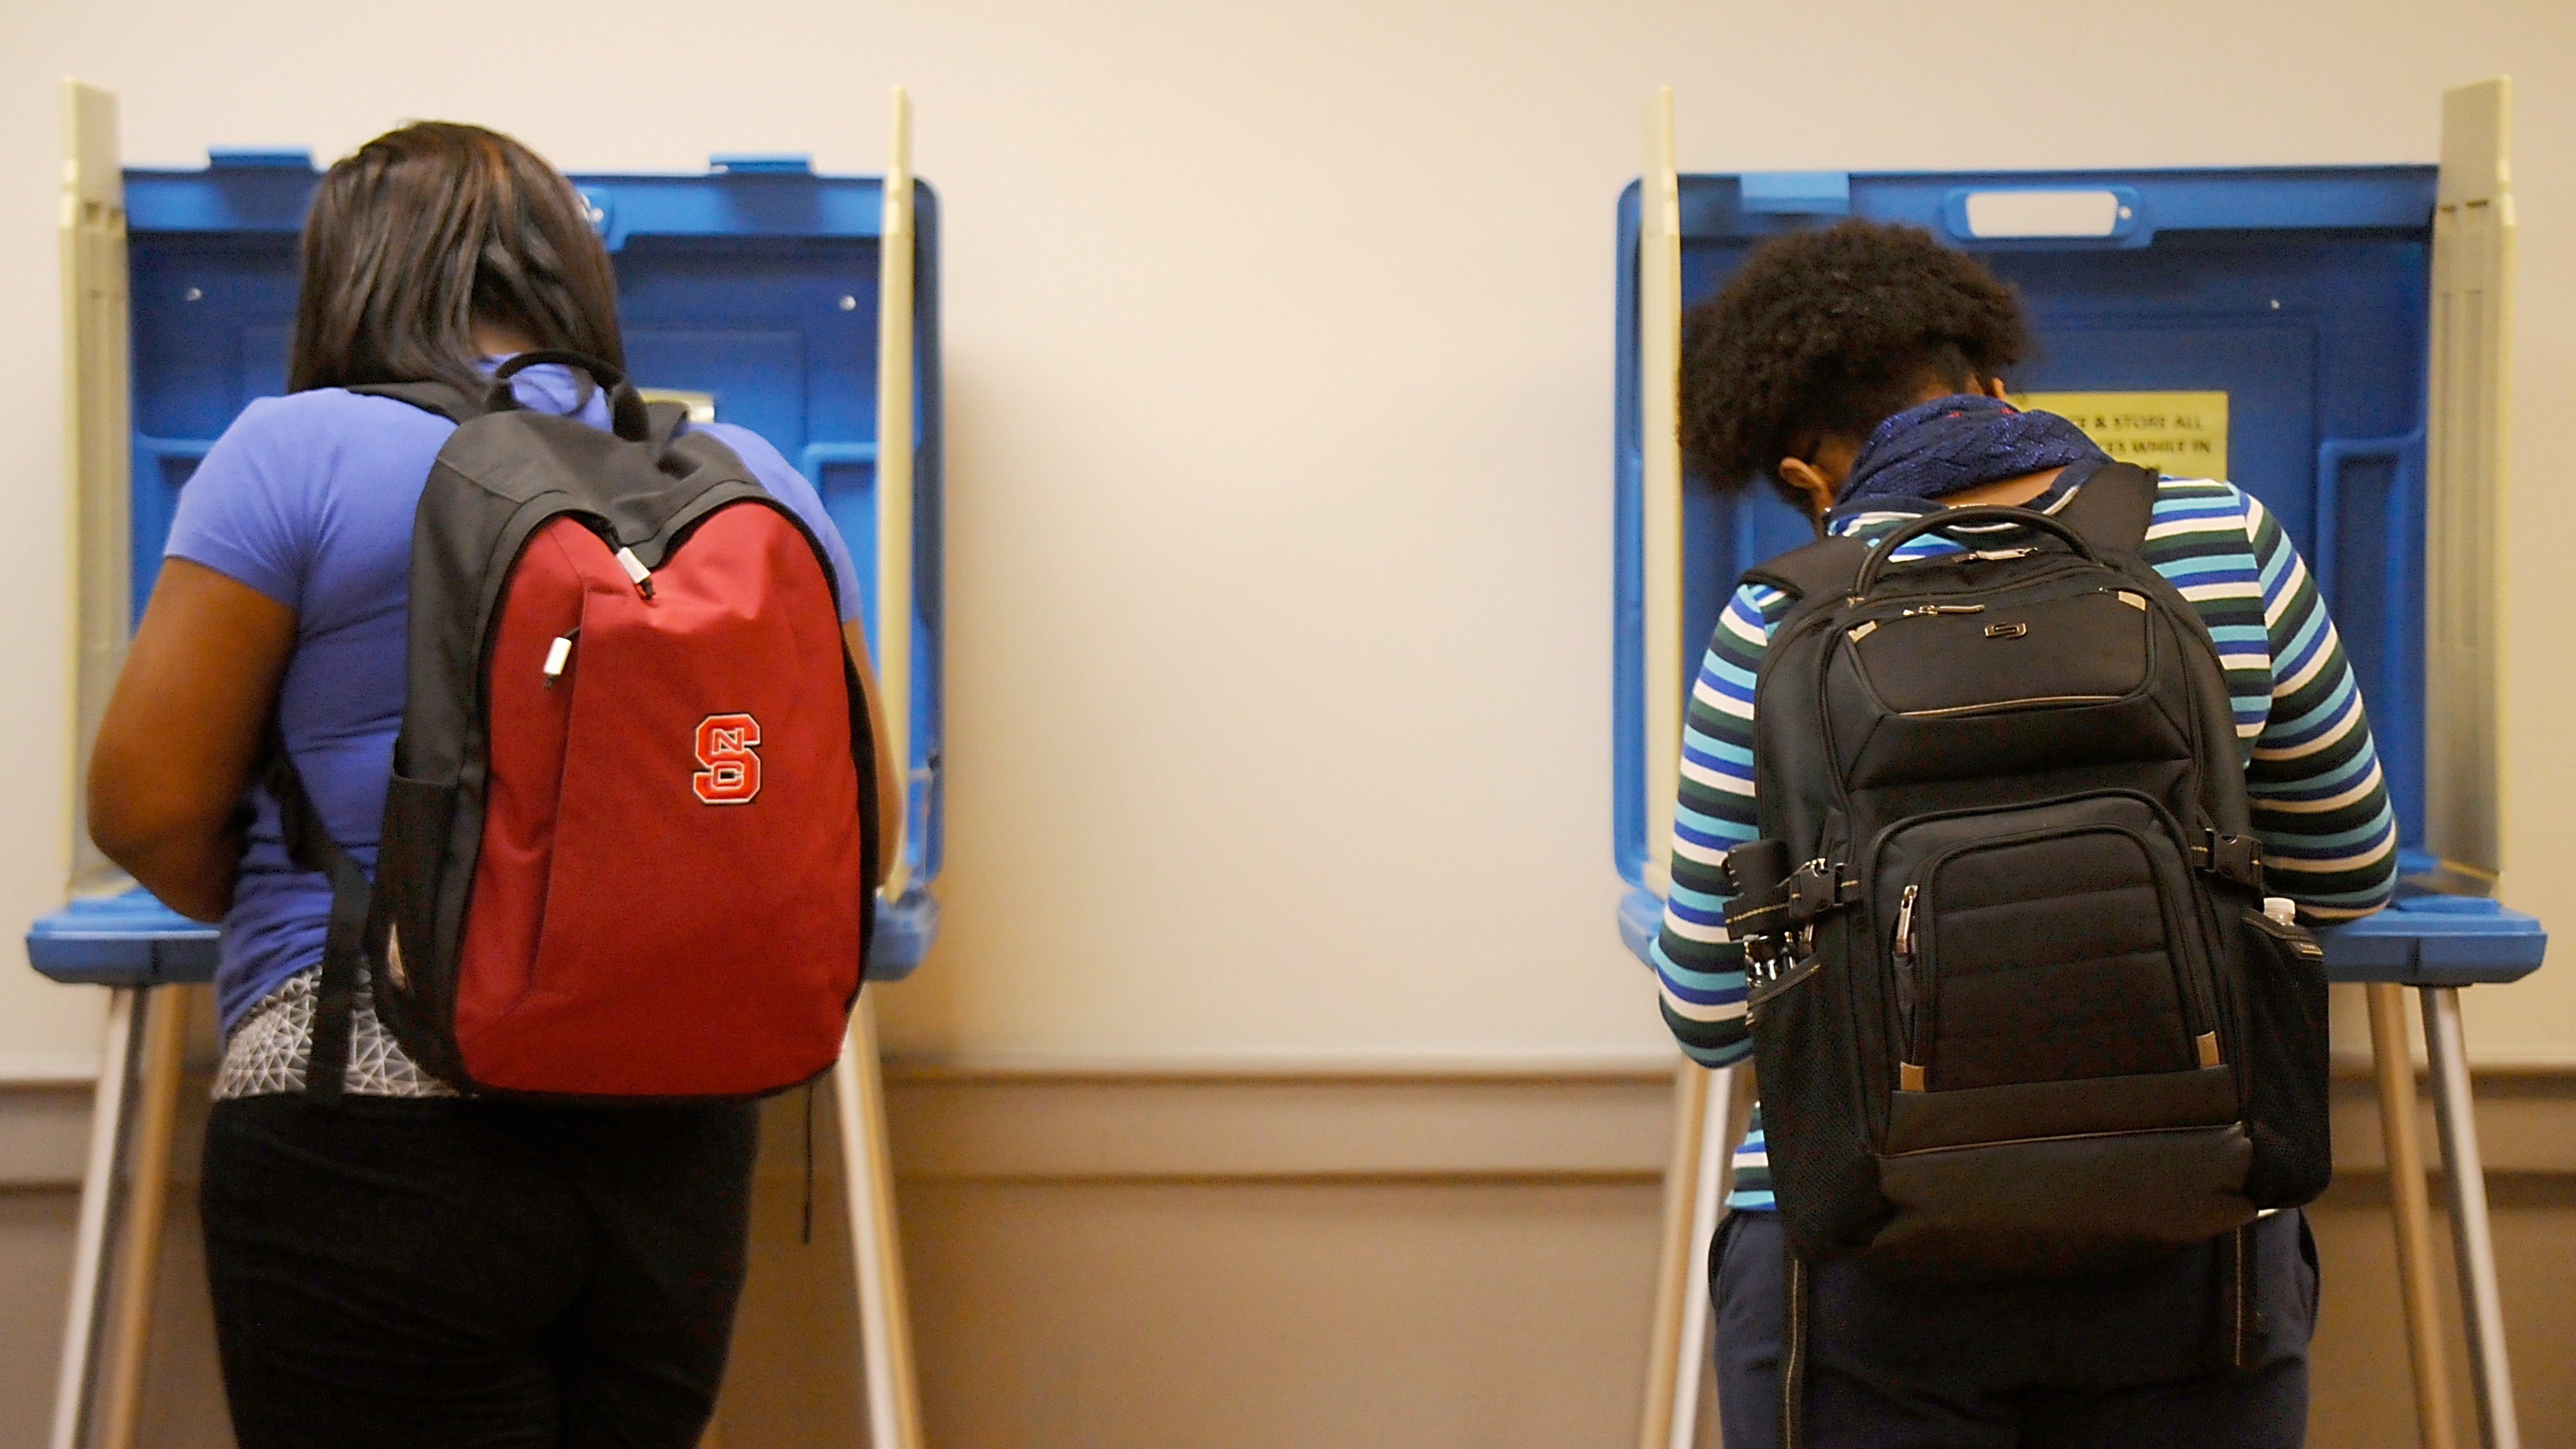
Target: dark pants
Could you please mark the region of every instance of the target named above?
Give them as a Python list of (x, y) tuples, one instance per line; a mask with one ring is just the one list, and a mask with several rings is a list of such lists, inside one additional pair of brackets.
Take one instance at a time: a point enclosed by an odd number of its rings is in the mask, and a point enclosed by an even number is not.
[(218, 1102), (208, 1125), (202, 1209), (221, 1359), (235, 1431), (243, 1449), (460, 1449), (692, 1447), (711, 1415), (745, 1267), (756, 1116), (750, 1106), (614, 1110), (352, 1097), (333, 1107), (282, 1094)]
[[(1811, 1263), (1805, 1443), (1817, 1449), (2151, 1449), (2295, 1449), (2303, 1442), (2307, 1400), (2307, 1347), (2318, 1297), (2315, 1250), (2301, 1214), (2288, 1212), (2258, 1222), (2254, 1303), (2267, 1341), (2258, 1366), (2238, 1372), (2215, 1365), (2224, 1249), (2205, 1246), (2120, 1278), (1968, 1289), (1896, 1282), (1850, 1259)], [(1717, 1380), (1726, 1449), (1773, 1449), (1778, 1440), (1784, 1268), (1782, 1230), (1774, 1212), (1733, 1213), (1721, 1230), (1710, 1273), (1717, 1312)]]

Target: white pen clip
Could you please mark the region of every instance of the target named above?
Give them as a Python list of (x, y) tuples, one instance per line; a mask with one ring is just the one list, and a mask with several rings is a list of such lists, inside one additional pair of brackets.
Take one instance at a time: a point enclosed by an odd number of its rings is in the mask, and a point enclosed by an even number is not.
[(622, 547), (617, 550), (615, 557), (629, 577), (635, 584), (644, 598), (651, 599), (654, 595), (654, 590), (648, 570), (630, 548)]

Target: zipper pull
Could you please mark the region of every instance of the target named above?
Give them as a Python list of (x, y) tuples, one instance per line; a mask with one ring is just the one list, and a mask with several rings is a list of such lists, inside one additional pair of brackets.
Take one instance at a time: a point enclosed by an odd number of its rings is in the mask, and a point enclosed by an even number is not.
[(637, 587), (642, 597), (650, 601), (654, 596), (654, 589), (649, 572), (630, 548), (620, 546), (614, 557)]
[(1901, 1033), (1910, 1047), (1917, 994), (1917, 985), (1914, 952), (1913, 917), (1920, 884), (1909, 884), (1900, 895), (1900, 907), (1892, 944), (1894, 957), (1894, 979)]
[(563, 672), (568, 662), (575, 638), (580, 631), (577, 627), (552, 641), (543, 664), (543, 686), (550, 689)]

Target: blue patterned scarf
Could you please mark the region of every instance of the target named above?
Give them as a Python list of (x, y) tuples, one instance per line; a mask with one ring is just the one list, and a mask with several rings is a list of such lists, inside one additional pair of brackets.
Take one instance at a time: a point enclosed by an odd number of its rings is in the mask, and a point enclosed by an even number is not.
[(1835, 499), (1837, 508), (1861, 500), (1901, 497), (1931, 499), (1989, 483), (2086, 461), (2107, 460), (2108, 455), (2070, 421), (2048, 412), (2020, 410), (1997, 398), (1976, 394), (1956, 394), (1915, 405), (1880, 422), (1871, 432)]

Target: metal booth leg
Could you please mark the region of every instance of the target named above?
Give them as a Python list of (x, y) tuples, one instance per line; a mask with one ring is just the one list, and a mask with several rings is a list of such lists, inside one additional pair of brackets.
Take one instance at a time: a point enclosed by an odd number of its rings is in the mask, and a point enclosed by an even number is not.
[(2452, 1231), (2461, 1282), (2467, 1343), (2482, 1436), (2486, 1449), (2520, 1449), (2482, 1166), (2475, 1129), (2471, 1093), (2456, 987), (2425, 987), (2420, 992), (2441, 1146), (2445, 1163)]
[(1702, 1382), (1710, 1352), (1711, 1309), (1709, 1252), (1728, 1194), (1731, 1175), (1731, 1130), (1738, 1069), (1730, 1066), (1710, 1073), (1699, 1150), (1675, 1373), (1669, 1449), (1694, 1449), (1704, 1440), (1700, 1428), (1704, 1415), (1714, 1420), (1713, 1407), (1701, 1404)]
[(131, 1072), (138, 1055), (138, 1033), (149, 1015), (142, 1009), (143, 990), (122, 987), (111, 992), (108, 1029), (94, 1100), (91, 1138), (77, 1221), (73, 1271), (50, 1449), (79, 1449), (84, 1439), (94, 1357), (103, 1324), (105, 1276), (113, 1224), (122, 1194), (123, 1147), (131, 1108)]
[(192, 988), (163, 986), (145, 995), (141, 1009), (149, 1013), (143, 1027), (133, 1103), (132, 1153), (119, 1238), (107, 1354), (102, 1365), (100, 1449), (132, 1449), (138, 1439), (159, 1266), (167, 1216), (171, 1162)]
[(2383, 1133), (2384, 1151), (2399, 1260), (2399, 1277), (2422, 1449), (2455, 1449), (2439, 1311), (2424, 1165), (2418, 1133), (2412, 1061), (2406, 1037), (2402, 985), (2373, 982), (2365, 986)]
[(188, 998), (143, 988), (117, 988), (111, 996), (109, 1027), (94, 1104), (92, 1133), (76, 1232), (73, 1275), (51, 1441), (52, 1449), (83, 1449), (96, 1422), (102, 1449), (132, 1449), (139, 1423), (157, 1270), (166, 1216), (170, 1161), (184, 1048)]
[(1707, 1252), (1721, 1215), (1729, 1184), (1732, 1111), (1740, 1071), (1733, 1067), (1710, 1071), (1685, 1058), (1677, 1069), (1674, 1153), (1667, 1172), (1664, 1235), (1640, 1444), (1643, 1449), (1692, 1449), (1702, 1441), (1701, 1379), (1709, 1351), (1710, 1307)]
[(896, 1223), (896, 1193), (887, 1129), (873, 994), (861, 991), (835, 1076), (846, 1202), (856, 1270), (870, 1449), (921, 1449), (923, 1437), (901, 1254)]
[(1686, 1297), (1685, 1285), (1691, 1254), (1688, 1237), (1696, 1213), (1692, 1193), (1699, 1176), (1698, 1163), (1704, 1137), (1711, 1074), (1685, 1056), (1677, 1063), (1675, 1079), (1675, 1133), (1664, 1185), (1664, 1204), (1654, 1316), (1651, 1328), (1647, 1382), (1640, 1428), (1640, 1449), (1667, 1449), (1676, 1428), (1673, 1420)]

